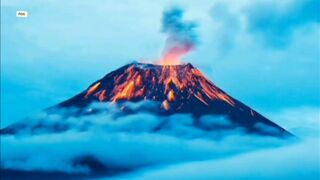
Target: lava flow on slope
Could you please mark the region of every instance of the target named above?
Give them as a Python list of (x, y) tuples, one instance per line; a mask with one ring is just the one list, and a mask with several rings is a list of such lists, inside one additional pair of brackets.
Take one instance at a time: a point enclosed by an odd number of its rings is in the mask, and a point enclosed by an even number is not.
[(136, 63), (132, 63), (106, 75), (105, 77), (91, 85), (88, 89), (71, 99), (60, 104), (61, 107), (72, 106), (85, 106), (95, 101), (116, 103), (124, 101), (130, 101), (135, 102), (143, 100), (149, 100), (161, 102), (161, 108), (167, 113), (188, 112), (188, 106), (195, 103), (203, 107), (208, 106), (213, 102), (217, 103), (226, 104), (230, 106), (235, 106), (234, 100), (208, 80), (204, 76), (201, 72), (190, 64), (180, 65), (159, 65)]
[[(291, 135), (287, 131), (261, 115), (252, 109), (228, 95), (220, 89), (204, 76), (197, 68), (193, 67), (190, 63), (178, 65), (161, 65), (138, 63), (131, 63), (120, 68), (108, 74), (88, 87), (89, 88), (72, 98), (59, 104), (55, 107), (63, 108), (76, 107), (82, 110), (87, 108), (91, 104), (95, 102), (110, 102), (118, 105), (121, 110), (125, 113), (138, 113), (130, 111), (126, 106), (124, 102), (136, 102), (151, 101), (157, 103), (157, 107), (150, 110), (149, 111), (160, 116), (166, 116), (179, 113), (191, 114), (196, 119), (200, 117), (204, 115), (212, 115), (223, 116), (227, 118), (234, 124), (233, 128), (240, 127), (245, 128), (248, 133), (256, 133), (261, 135), (284, 136)], [(269, 128), (274, 128), (272, 132), (261, 130), (261, 126)], [(198, 122), (195, 120), (195, 126)]]

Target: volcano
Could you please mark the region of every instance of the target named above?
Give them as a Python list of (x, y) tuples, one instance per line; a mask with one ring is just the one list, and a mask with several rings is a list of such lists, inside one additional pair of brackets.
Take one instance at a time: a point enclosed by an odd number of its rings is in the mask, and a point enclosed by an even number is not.
[[(124, 66), (106, 75), (91, 85), (84, 91), (69, 99), (55, 106), (46, 109), (46, 112), (52, 113), (58, 109), (73, 108), (77, 110), (67, 116), (85, 116), (96, 113), (102, 109), (96, 109), (89, 107), (93, 103), (103, 104), (108, 102), (116, 105), (121, 111), (122, 116), (136, 113), (140, 111), (147, 111), (160, 117), (164, 117), (176, 114), (191, 114), (194, 120), (193, 125), (205, 130), (210, 131), (219, 130), (225, 128), (229, 129), (240, 128), (244, 129), (247, 133), (251, 133), (266, 136), (284, 137), (293, 136), (281, 127), (264, 117), (259, 113), (233, 98), (219, 88), (202, 74), (201, 71), (190, 64), (172, 65), (161, 65), (138, 63), (135, 62)], [(204, 126), (199, 123), (199, 118), (207, 115), (220, 116), (226, 117), (231, 123), (231, 126), (225, 127), (211, 127)], [(18, 123), (1, 130), (1, 134), (14, 134), (27, 125)], [(156, 106), (142, 108), (133, 110), (125, 104), (128, 102), (136, 103), (143, 102), (152, 102)], [(155, 131), (160, 129), (166, 125), (164, 124), (155, 129)]]

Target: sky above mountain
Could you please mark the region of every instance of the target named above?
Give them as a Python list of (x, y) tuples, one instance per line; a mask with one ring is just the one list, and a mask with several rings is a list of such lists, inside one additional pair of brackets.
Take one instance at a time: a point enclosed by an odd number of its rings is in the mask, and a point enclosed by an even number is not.
[[(183, 62), (189, 62), (200, 69), (206, 76), (222, 89), (231, 95), (270, 118), (276, 117), (278, 123), (293, 127), (286, 115), (296, 112), (308, 112), (307, 117), (319, 117), (320, 97), (319, 76), (320, 60), (319, 43), (320, 33), (319, 28), (320, 18), (316, 7), (319, 7), (319, 1), (315, 0), (300, 1), (296, 0), (275, 1), (258, 1), (240, 0), (235, 3), (231, 1), (174, 1), (107, 1), (98, 0), (92, 1), (78, 1), (74, 0), (62, 2), (50, 0), (46, 1), (36, 0), (31, 1), (13, 0), (1, 0), (1, 128), (28, 115), (67, 99), (83, 90), (93, 82), (113, 70), (135, 60), (146, 62), (151, 62), (159, 58), (165, 45), (166, 36), (162, 29), (161, 19), (164, 11), (173, 6), (178, 6), (183, 10), (185, 19), (195, 21), (197, 26), (197, 45), (192, 52), (183, 58)], [(17, 18), (15, 14), (17, 10), (27, 10), (29, 14), (28, 18)]]

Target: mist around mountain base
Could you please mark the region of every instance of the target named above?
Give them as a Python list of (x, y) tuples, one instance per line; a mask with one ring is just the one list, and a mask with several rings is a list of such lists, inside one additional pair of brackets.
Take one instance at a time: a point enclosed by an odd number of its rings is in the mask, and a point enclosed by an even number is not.
[[(27, 172), (58, 173), (65, 173), (69, 176), (78, 175), (82, 177), (133, 179), (173, 179), (177, 178), (186, 179), (208, 178), (229, 179), (236, 177), (243, 178), (280, 179), (289, 175), (294, 179), (305, 177), (309, 179), (315, 179), (319, 177), (319, 138), (312, 136), (296, 139), (283, 139), (275, 137), (248, 134), (244, 129), (238, 128), (227, 130), (207, 131), (194, 126), (192, 116), (185, 114), (179, 114), (166, 117), (166, 124), (154, 131), (156, 127), (163, 123), (163, 118), (147, 112), (142, 112), (125, 116), (113, 117), (118, 110), (107, 103), (103, 105), (94, 105), (89, 108), (104, 108), (109, 105), (109, 111), (82, 117), (65, 117), (69, 110), (65, 109), (56, 114), (47, 114), (43, 112), (29, 118), (31, 128), (26, 128), (15, 135), (1, 135), (1, 171), (13, 170)], [(227, 118), (216, 116), (207, 116), (200, 120), (208, 126), (226, 126), (230, 124)], [(52, 127), (63, 126), (68, 127), (64, 131), (56, 132), (52, 131)], [(131, 108), (136, 108), (140, 106), (133, 103)], [(33, 127), (41, 122), (42, 126), (38, 128)]]

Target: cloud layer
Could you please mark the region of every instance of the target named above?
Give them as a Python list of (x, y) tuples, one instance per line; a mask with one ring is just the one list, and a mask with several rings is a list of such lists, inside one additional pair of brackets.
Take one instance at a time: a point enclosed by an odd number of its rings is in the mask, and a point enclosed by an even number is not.
[(319, 163), (320, 156), (319, 152), (320, 150), (319, 143), (319, 139), (313, 139), (297, 144), (285, 147), (268, 150), (265, 150), (253, 152), (219, 160), (209, 160), (198, 162), (192, 162), (164, 167), (160, 167), (157, 169), (147, 169), (138, 173), (128, 176), (124, 176), (120, 178), (141, 179), (218, 179), (224, 180), (239, 179), (264, 179), (262, 180), (272, 179), (276, 180), (289, 179), (297, 180), (302, 178), (305, 179), (315, 180), (320, 178), (320, 161)]
[[(123, 116), (116, 106), (108, 103), (100, 103), (87, 108), (88, 112), (97, 111), (101, 113), (84, 116), (67, 116), (76, 109), (63, 109), (54, 113), (40, 113), (13, 127), (18, 128), (16, 135), (1, 135), (1, 168), (7, 169), (50, 172), (54, 171), (70, 173), (95, 173), (96, 169), (87, 163), (76, 163), (88, 157), (92, 158), (103, 166), (117, 170), (135, 170), (145, 167), (151, 167), (182, 162), (224, 158), (260, 149), (277, 147), (293, 143), (293, 140), (247, 134), (243, 128), (228, 128), (232, 123), (222, 116), (204, 116), (198, 120), (198, 124), (196, 127), (193, 117), (187, 114), (178, 114), (167, 117), (162, 117), (146, 112), (131, 114)], [(138, 108), (145, 105), (140, 103), (129, 103), (126, 108)]]
[[(251, 178), (255, 179), (259, 177), (263, 179), (290, 177), (294, 179), (302, 176), (311, 179), (319, 177), (319, 136), (309, 136), (305, 139), (280, 139), (272, 137), (249, 134), (242, 128), (227, 129), (232, 123), (222, 116), (204, 116), (199, 119), (196, 127), (192, 116), (185, 114), (178, 114), (167, 117), (162, 117), (152, 114), (147, 111), (138, 113), (139, 108), (147, 106), (143, 103), (129, 103), (125, 105), (137, 113), (125, 115), (113, 104), (105, 103), (98, 103), (86, 108), (84, 113), (96, 112), (100, 113), (77, 117), (69, 115), (78, 110), (74, 108), (55, 110), (50, 113), (44, 112), (28, 118), (24, 123), (17, 126), (21, 128), (16, 135), (1, 135), (1, 170), (14, 170), (30, 172), (40, 171), (45, 173), (54, 172), (61, 172), (74, 175), (78, 174), (94, 176), (98, 175), (110, 177), (112, 171), (112, 177), (136, 179), (162, 179), (187, 178), (191, 179), (206, 178), (230, 179), (237, 178), (244, 179)], [(300, 119), (292, 113), (304, 114), (301, 118), (306, 117), (303, 126), (308, 127), (312, 126), (317, 119), (312, 110), (296, 111), (285, 112), (279, 119), (285, 124), (284, 116), (289, 125), (284, 128), (301, 125)], [(261, 124), (256, 125), (263, 130), (273, 131)], [(152, 106), (152, 102), (147, 102), (148, 107)], [(185, 172), (186, 168), (191, 170)]]

